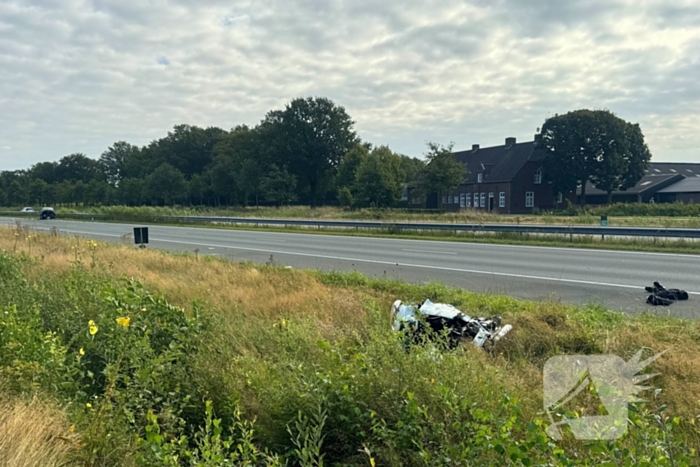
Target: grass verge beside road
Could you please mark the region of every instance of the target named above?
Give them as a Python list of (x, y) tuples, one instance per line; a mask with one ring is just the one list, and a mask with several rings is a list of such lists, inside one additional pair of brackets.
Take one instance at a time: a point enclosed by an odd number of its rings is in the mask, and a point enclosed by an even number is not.
[[(395, 281), (370, 279), (359, 274), (310, 272), (97, 243), (91, 240), (36, 234), (25, 228), (0, 228), (0, 400), (0, 418), (28, 428), (13, 437), (0, 433), (0, 456), (16, 456), (25, 447), (56, 465), (55, 458), (74, 466), (131, 466), (318, 465), (321, 454), (325, 465), (361, 466), (476, 465), (528, 466), (533, 465), (694, 465), (700, 440), (700, 323), (648, 316), (629, 317), (595, 307), (573, 307), (550, 302), (530, 303), (495, 295), (475, 294), (434, 284), (417, 286)], [(640, 393), (650, 403), (632, 405), (630, 433), (620, 441), (583, 443), (569, 438), (556, 444), (543, 433), (548, 422), (542, 414), (542, 368), (551, 356), (610, 353), (629, 360), (641, 347), (653, 352), (670, 351), (647, 371), (661, 374), (648, 383), (663, 390)], [(470, 315), (500, 315), (516, 329), (491, 353), (468, 346), (438, 357), (427, 347), (404, 352), (400, 337), (390, 333), (388, 309), (396, 299), (451, 302)], [(579, 416), (598, 413), (600, 400), (587, 390), (568, 409)], [(29, 422), (45, 412), (57, 434), (38, 436), (49, 429)]]
[[(512, 224), (579, 225), (600, 225), (600, 215), (608, 215), (610, 226), (685, 228), (700, 228), (700, 205), (676, 203), (651, 205), (645, 204), (624, 204), (587, 208), (583, 210), (576, 208), (566, 212), (519, 215), (491, 214), (472, 209), (455, 212), (418, 211), (399, 209), (358, 209), (352, 210), (333, 207), (323, 207), (311, 209), (307, 206), (293, 206), (278, 208), (263, 207), (233, 208), (191, 207), (137, 207), (115, 206), (85, 207), (57, 207), (59, 216), (70, 213), (106, 215), (116, 220), (142, 219), (157, 216), (210, 216), (243, 217), (378, 221), (415, 222), (427, 222), (479, 224), (501, 223)], [(16, 215), (21, 207), (14, 209), (3, 209), (6, 215)]]

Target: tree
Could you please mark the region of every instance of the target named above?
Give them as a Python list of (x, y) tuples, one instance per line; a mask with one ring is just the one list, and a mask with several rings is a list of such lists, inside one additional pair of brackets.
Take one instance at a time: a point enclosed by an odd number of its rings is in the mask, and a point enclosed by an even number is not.
[(314, 209), (320, 196), (325, 196), (324, 189), (334, 175), (343, 157), (359, 140), (353, 128), (354, 123), (344, 109), (326, 98), (297, 98), (286, 105), (285, 109), (269, 112), (261, 125), (261, 130), (265, 133), (267, 142), (276, 162), (287, 167), (292, 171), (308, 193), (310, 206)]
[(101, 154), (99, 161), (102, 171), (107, 182), (113, 186), (117, 186), (120, 180), (126, 176), (126, 168), (128, 163), (137, 159), (140, 152), (139, 148), (123, 141), (115, 143)]
[(206, 167), (211, 164), (214, 156), (214, 148), (226, 134), (224, 130), (214, 127), (204, 129), (190, 125), (183, 124), (175, 126), (164, 138), (153, 141), (142, 150), (136, 162), (127, 165), (128, 176), (141, 176), (152, 173), (155, 169), (166, 162), (178, 170), (188, 179), (193, 175), (203, 173)]
[(191, 204), (201, 205), (203, 204), (204, 198), (206, 193), (209, 188), (208, 184), (204, 177), (200, 175), (193, 175), (188, 184), (188, 192)]
[(361, 144), (356, 144), (353, 148), (344, 155), (339, 165), (336, 177), (336, 186), (339, 190), (345, 187), (352, 187), (355, 185), (357, 169), (367, 158), (371, 149), (367, 145)]
[(57, 173), (58, 163), (54, 162), (41, 162), (36, 164), (31, 167), (28, 174), (31, 178), (43, 180), (45, 183), (52, 184), (58, 181)]
[(465, 177), (468, 173), (466, 166), (455, 159), (452, 153), (453, 143), (451, 143), (446, 147), (430, 141), (428, 144), (429, 151), (425, 154), (427, 162), (420, 175), (420, 186), (425, 194), (437, 193), (439, 199), (442, 195), (442, 193), (452, 191), (464, 182)]
[(187, 183), (183, 174), (170, 164), (164, 163), (155, 170), (148, 178), (146, 183), (148, 196), (155, 204), (159, 204), (172, 205), (176, 202), (181, 200), (187, 193)]
[(425, 166), (425, 162), (420, 159), (411, 157), (404, 155), (399, 155), (401, 162), (401, 166), (405, 173), (405, 183), (410, 185), (417, 181)]
[(73, 182), (81, 181), (87, 183), (94, 179), (103, 179), (101, 167), (98, 161), (92, 159), (81, 153), (75, 153), (61, 158), (56, 168), (56, 182), (67, 180)]
[(404, 187), (405, 173), (401, 165), (401, 159), (386, 146), (382, 146), (373, 150), (357, 168), (355, 186), (356, 197), (355, 202), (366, 206), (385, 207), (393, 207), (400, 199)]
[(546, 178), (551, 184), (554, 192), (570, 193), (581, 186), (581, 205), (586, 203), (586, 188), (589, 181), (596, 187), (608, 194), (608, 202), (612, 202), (612, 193), (617, 190), (623, 190), (634, 186), (643, 176), (651, 156), (638, 126), (626, 122), (608, 111), (577, 110), (563, 115), (557, 115), (545, 121), (541, 131), (536, 136), (536, 145), (546, 153), (543, 163)]
[(284, 168), (280, 168), (274, 163), (268, 172), (262, 180), (261, 184), (264, 195), (267, 200), (274, 202), (277, 206), (281, 206), (292, 201), (296, 198), (295, 194), (296, 184), (296, 177)]

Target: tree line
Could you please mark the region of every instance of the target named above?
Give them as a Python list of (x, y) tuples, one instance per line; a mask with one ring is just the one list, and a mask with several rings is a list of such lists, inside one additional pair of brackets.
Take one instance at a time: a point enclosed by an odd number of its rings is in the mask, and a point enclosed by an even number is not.
[[(430, 142), (427, 161), (396, 153), (386, 146), (375, 147), (361, 140), (354, 129), (354, 122), (343, 108), (326, 98), (297, 98), (288, 103), (284, 109), (270, 111), (256, 127), (240, 125), (228, 131), (215, 127), (203, 128), (183, 124), (177, 126), (165, 136), (141, 147), (122, 141), (116, 142), (104, 151), (97, 160), (80, 153), (70, 154), (55, 162), (40, 162), (25, 170), (0, 172), (0, 204), (5, 205), (165, 205), (184, 204), (213, 206), (282, 205), (294, 202), (312, 205), (331, 204), (353, 207), (396, 207), (408, 187), (435, 191), (454, 188), (461, 182), (464, 172), (462, 165), (451, 160), (451, 149)], [(431, 173), (446, 170), (450, 173), (430, 185), (422, 181)]]
[[(396, 153), (386, 146), (378, 146), (362, 141), (354, 129), (354, 122), (343, 108), (326, 98), (297, 98), (286, 104), (284, 109), (269, 111), (256, 127), (240, 125), (228, 131), (216, 127), (202, 128), (185, 124), (175, 126), (166, 136), (141, 147), (123, 141), (115, 142), (95, 160), (81, 153), (70, 154), (55, 162), (40, 162), (25, 170), (0, 172), (0, 205), (154, 205), (159, 206), (181, 204), (211, 206), (285, 205), (289, 203), (338, 205), (348, 207), (395, 207), (401, 205), (403, 194), (410, 189), (412, 197), (448, 193), (459, 186), (467, 174), (467, 168), (453, 158), (451, 142), (447, 147), (429, 141), (424, 160)], [(575, 193), (580, 190), (583, 204), (588, 183), (606, 192), (611, 202), (613, 192), (633, 187), (644, 175), (651, 157), (639, 125), (626, 122), (608, 111), (579, 110), (547, 119), (535, 138), (536, 146), (545, 152), (543, 162), (544, 174), (554, 193)]]

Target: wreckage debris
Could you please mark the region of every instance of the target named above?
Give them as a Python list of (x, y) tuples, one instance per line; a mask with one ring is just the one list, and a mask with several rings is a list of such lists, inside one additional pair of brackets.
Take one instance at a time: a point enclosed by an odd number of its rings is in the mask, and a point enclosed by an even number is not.
[[(397, 300), (392, 306), (392, 327), (395, 332), (400, 332), (407, 328), (411, 330), (414, 343), (418, 343), (422, 337), (430, 331), (437, 333), (447, 333), (451, 348), (455, 348), (462, 342), (472, 341), (477, 347), (482, 348), (487, 344), (494, 344), (499, 341), (513, 329), (512, 325), (501, 326), (501, 317), (485, 318), (473, 318), (465, 314), (452, 305), (441, 303), (434, 303), (427, 299), (421, 304), (404, 304), (401, 300)], [(423, 318), (429, 329), (424, 325), (419, 316)]]
[(667, 289), (658, 282), (653, 282), (653, 287), (645, 287), (646, 291), (652, 294), (647, 297), (647, 303), (654, 306), (670, 306), (676, 301), (685, 301), (689, 299), (689, 295), (686, 291), (678, 289)]

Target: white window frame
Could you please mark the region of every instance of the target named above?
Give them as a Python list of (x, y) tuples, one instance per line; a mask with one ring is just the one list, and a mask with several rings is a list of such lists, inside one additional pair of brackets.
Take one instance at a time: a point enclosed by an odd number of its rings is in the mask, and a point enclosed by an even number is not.
[(525, 207), (529, 208), (533, 208), (534, 206), (535, 196), (534, 192), (526, 192), (525, 197)]
[(460, 193), (460, 208), (466, 208), (466, 194), (464, 193)]
[(506, 206), (506, 193), (504, 192), (500, 192), (499, 195), (499, 208), (505, 208)]
[(536, 185), (542, 184), (543, 173), (542, 169), (538, 169), (535, 171), (534, 178), (534, 184), (538, 184)]
[(563, 193), (561, 192), (559, 192), (557, 198), (557, 204), (562, 204), (563, 202)]
[(481, 208), (485, 208), (486, 206), (486, 193), (480, 193), (480, 206)]
[(448, 198), (447, 196), (443, 196), (442, 200), (442, 204), (444, 205), (448, 204)]
[(483, 175), (484, 174), (480, 173), (478, 175), (478, 183), (483, 183)]
[(453, 204), (454, 204), (458, 205), (459, 203), (459, 197), (458, 195), (454, 195), (453, 198)]
[(466, 207), (470, 208), (471, 206), (471, 200), (472, 196), (471, 193), (467, 193), (466, 196)]

